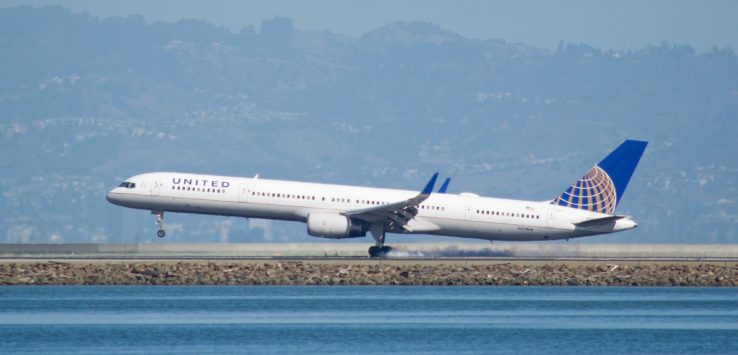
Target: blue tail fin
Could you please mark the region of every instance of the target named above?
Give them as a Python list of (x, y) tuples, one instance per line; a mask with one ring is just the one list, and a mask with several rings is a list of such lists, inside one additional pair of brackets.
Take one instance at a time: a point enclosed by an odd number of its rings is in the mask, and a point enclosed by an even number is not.
[(558, 197), (552, 201), (552, 204), (574, 208), (600, 212), (608, 214), (613, 214), (648, 143), (643, 141), (627, 140), (590, 170)]

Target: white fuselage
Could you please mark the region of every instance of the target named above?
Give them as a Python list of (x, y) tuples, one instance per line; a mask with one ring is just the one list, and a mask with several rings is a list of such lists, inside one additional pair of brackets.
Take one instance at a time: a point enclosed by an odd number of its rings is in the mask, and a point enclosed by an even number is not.
[[(310, 213), (332, 213), (341, 214), (354, 210), (393, 203), (411, 198), (419, 193), (413, 191), (275, 180), (178, 173), (148, 173), (135, 176), (127, 180), (128, 186), (115, 187), (107, 195), (107, 199), (114, 204), (132, 208), (158, 211), (179, 212), (306, 222)], [(628, 218), (619, 219), (607, 224), (583, 227), (574, 224), (607, 216), (606, 214), (554, 205), (549, 202), (539, 202), (482, 197), (468, 193), (457, 194), (433, 193), (418, 206), (418, 213), (403, 233), (417, 233), (491, 240), (519, 241), (565, 239), (620, 231), (635, 228), (637, 223)]]

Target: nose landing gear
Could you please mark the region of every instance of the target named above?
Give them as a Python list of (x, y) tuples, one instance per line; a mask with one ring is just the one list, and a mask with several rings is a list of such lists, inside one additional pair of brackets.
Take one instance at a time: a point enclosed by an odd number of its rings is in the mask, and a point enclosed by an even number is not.
[(164, 229), (163, 228), (163, 224), (164, 212), (160, 210), (150, 212), (156, 216), (156, 224), (158, 228), (157, 233), (157, 237), (161, 238), (165, 237), (166, 233)]

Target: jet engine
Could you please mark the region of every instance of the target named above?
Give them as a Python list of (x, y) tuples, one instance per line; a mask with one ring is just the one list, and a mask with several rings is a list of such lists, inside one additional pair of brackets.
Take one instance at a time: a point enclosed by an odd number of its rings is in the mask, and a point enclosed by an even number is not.
[(351, 219), (344, 215), (333, 213), (309, 213), (307, 220), (307, 230), (309, 235), (318, 237), (338, 239), (342, 238), (361, 237), (366, 235), (366, 231), (364, 231), (360, 223), (352, 223)]

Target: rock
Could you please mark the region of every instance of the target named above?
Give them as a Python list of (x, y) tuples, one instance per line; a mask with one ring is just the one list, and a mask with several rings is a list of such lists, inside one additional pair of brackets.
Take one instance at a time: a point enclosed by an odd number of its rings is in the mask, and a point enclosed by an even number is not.
[(722, 266), (709, 264), (691, 265), (642, 265), (634, 266), (614, 264), (604, 265), (571, 265), (550, 263), (542, 265), (497, 264), (487, 265), (406, 265), (392, 265), (390, 260), (375, 263), (343, 265), (302, 262), (285, 262), (254, 264), (247, 262), (216, 263), (212, 262), (179, 262), (175, 264), (147, 262), (124, 263), (116, 262), (107, 264), (42, 262), (36, 263), (0, 263), (0, 285), (30, 284), (111, 284), (163, 284), (172, 285), (217, 284), (228, 285), (235, 284), (250, 285), (254, 284), (275, 285), (314, 284), (353, 285), (567, 285), (714, 286), (738, 286), (738, 265)]

